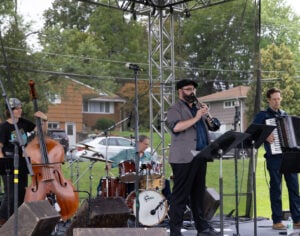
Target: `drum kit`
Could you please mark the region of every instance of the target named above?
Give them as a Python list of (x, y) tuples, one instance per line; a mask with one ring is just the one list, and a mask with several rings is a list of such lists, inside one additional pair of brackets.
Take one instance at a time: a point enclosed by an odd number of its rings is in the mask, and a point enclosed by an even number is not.
[[(166, 218), (168, 207), (167, 199), (159, 192), (164, 188), (165, 182), (163, 171), (163, 167), (161, 163), (151, 162), (152, 163), (141, 164), (138, 173), (136, 171), (136, 165), (134, 160), (126, 160), (118, 163), (119, 173), (119, 177), (112, 177), (108, 175), (108, 168), (106, 168), (106, 176), (100, 179), (98, 188), (100, 197), (106, 198), (113, 197), (123, 197), (127, 206), (133, 215), (136, 216), (136, 193), (134, 190), (134, 184), (138, 178), (139, 186), (139, 201), (140, 205), (139, 212), (139, 222), (145, 226), (154, 226), (159, 224)], [(95, 154), (87, 156), (83, 155), (80, 157), (90, 160), (89, 168), (80, 175), (75, 182), (77, 185), (79, 180), (89, 169), (90, 173), (90, 181), (92, 181), (92, 170), (93, 166), (97, 161), (109, 163), (113, 162), (99, 155), (92, 146), (84, 145), (84, 149), (94, 152)], [(92, 183), (90, 182), (90, 193), (92, 193)]]
[(145, 226), (153, 226), (162, 222), (165, 218), (167, 214), (168, 204), (165, 197), (160, 192), (164, 187), (164, 178), (162, 172), (162, 165), (159, 163), (149, 163), (141, 165), (139, 173), (136, 173), (136, 166), (134, 160), (121, 161), (118, 165), (119, 171), (119, 178), (108, 177), (101, 179), (101, 197), (123, 197), (126, 204), (134, 216), (136, 216), (136, 208), (135, 204), (136, 196), (136, 192), (132, 189), (137, 177), (139, 182), (139, 201), (140, 205), (139, 212), (139, 222)]

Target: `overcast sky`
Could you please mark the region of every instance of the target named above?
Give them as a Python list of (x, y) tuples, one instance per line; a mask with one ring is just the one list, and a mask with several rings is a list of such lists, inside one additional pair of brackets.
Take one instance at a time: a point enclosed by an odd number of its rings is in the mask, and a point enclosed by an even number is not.
[[(51, 2), (54, 0), (18, 0), (19, 4), (20, 4), (19, 9), (19, 10), (26, 18), (33, 19), (34, 19), (37, 23), (41, 21), (39, 19), (41, 18), (43, 10), (51, 6)], [(290, 5), (291, 5), (295, 12), (297, 12), (300, 16), (300, 1), (298, 0), (286, 0), (286, 2)]]
[[(19, 12), (25, 16), (25, 20), (28, 21), (33, 21), (35, 24), (33, 28), (31, 29), (36, 30), (37, 30), (42, 27), (42, 14), (44, 10), (50, 7), (51, 7), (51, 2), (54, 0), (18, 0), (19, 6)], [(300, 15), (300, 0), (286, 0), (287, 3), (291, 6), (292, 6), (293, 10)]]
[[(19, 10), (26, 18), (34, 20), (38, 23), (39, 23), (42, 15), (43, 10), (44, 10), (51, 6), (51, 2), (54, 0), (19, 0)], [(287, 3), (291, 6), (292, 6), (293, 10), (296, 12), (300, 15), (300, 1), (298, 0), (286, 0)]]

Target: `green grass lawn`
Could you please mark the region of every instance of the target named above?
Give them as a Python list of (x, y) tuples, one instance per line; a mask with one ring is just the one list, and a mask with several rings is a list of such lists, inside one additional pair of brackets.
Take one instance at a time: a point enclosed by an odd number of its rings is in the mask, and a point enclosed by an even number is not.
[[(106, 176), (104, 168), (106, 163), (100, 162), (93, 163), (91, 170), (91, 162), (87, 162), (66, 162), (62, 167), (65, 178), (71, 179), (75, 189), (81, 191), (80, 196), (81, 200), (88, 198), (87, 192), (90, 192), (90, 187), (92, 190), (92, 197), (96, 196), (97, 192), (96, 192), (100, 179)], [(263, 152), (259, 152), (256, 174), (257, 204), (257, 216), (265, 217), (269, 218), (271, 215), (269, 200), (268, 181), (268, 175), (265, 169), (265, 161), (261, 154)], [(228, 160), (222, 160), (223, 188), (224, 198), (223, 196), (224, 204), (224, 214), (228, 214), (231, 210), (235, 209), (235, 204), (236, 198), (235, 194), (236, 188), (235, 163), (233, 159)], [(246, 204), (247, 182), (248, 178), (249, 158), (241, 160), (238, 160), (237, 164), (238, 168), (237, 180), (238, 191), (240, 194), (238, 198), (239, 204), (239, 215), (242, 216), (246, 214)], [(220, 167), (220, 160), (216, 160), (208, 163), (207, 180), (207, 187), (213, 188), (219, 193)], [(283, 209), (288, 209), (287, 191), (284, 184), (283, 193)], [(169, 178), (171, 174), (170, 166), (166, 162), (166, 178)], [(118, 177), (118, 168), (114, 168), (109, 174), (110, 176)]]
[[(237, 160), (237, 179), (235, 172), (235, 163), (234, 159), (222, 160), (222, 171), (224, 210), (224, 214), (228, 214), (230, 211), (235, 209), (236, 199), (236, 183), (239, 195), (238, 199), (239, 205), (239, 216), (244, 216), (246, 213), (246, 198), (247, 194), (251, 194), (251, 189), (247, 192), (248, 179), (252, 176), (248, 177), (249, 163), (249, 158)], [(66, 162), (62, 167), (65, 178), (71, 179), (75, 188), (81, 192), (80, 195), (81, 200), (88, 198), (88, 193), (92, 189), (91, 197), (96, 197), (96, 192), (100, 179), (106, 176), (106, 173), (104, 169), (106, 163), (100, 162), (95, 162), (91, 169), (91, 162), (87, 161), (88, 162), (76, 162), (72, 163)], [(265, 161), (263, 155), (264, 151), (261, 148), (258, 153), (258, 156), (256, 172), (256, 193), (257, 205), (257, 216), (271, 218), (271, 213), (269, 199), (269, 188), (268, 184), (269, 180), (268, 173), (265, 167)], [(207, 187), (213, 188), (219, 193), (220, 167), (220, 160), (216, 160), (208, 163), (207, 178)], [(285, 210), (289, 209), (288, 203), (287, 192), (284, 181), (283, 188), (283, 209)], [(165, 177), (168, 178), (172, 175), (170, 167), (166, 160), (165, 171)], [(115, 168), (107, 175), (117, 177), (118, 175), (118, 168)], [(159, 142), (156, 137), (153, 143), (158, 144)]]

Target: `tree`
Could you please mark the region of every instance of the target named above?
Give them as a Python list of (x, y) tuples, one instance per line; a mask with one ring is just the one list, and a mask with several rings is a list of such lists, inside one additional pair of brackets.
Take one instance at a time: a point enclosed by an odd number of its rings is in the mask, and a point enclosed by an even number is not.
[[(143, 81), (139, 80), (138, 83), (138, 96), (139, 104), (138, 108), (139, 112), (139, 124), (140, 128), (149, 128), (149, 114), (150, 110), (149, 105), (149, 84), (147, 81)], [(135, 115), (135, 112), (134, 114), (135, 108), (135, 84), (133, 83), (127, 83), (119, 90), (118, 95), (121, 96), (127, 99), (127, 102), (124, 107), (125, 113), (129, 114), (132, 113), (134, 119)], [(153, 107), (153, 113), (156, 114), (158, 113), (159, 109), (158, 107)], [(152, 91), (155, 92), (160, 92), (158, 91)]]
[[(265, 98), (266, 91), (272, 87), (280, 88), (283, 98), (282, 105), (283, 109), (289, 113), (289, 114), (298, 115), (300, 114), (300, 106), (299, 102), (300, 96), (300, 85), (294, 77), (295, 73), (295, 67), (293, 63), (294, 61), (293, 55), (289, 48), (282, 44), (279, 46), (272, 44), (267, 47), (266, 49), (262, 49), (261, 53), (262, 69), (262, 95), (263, 97), (262, 108), (265, 108), (267, 106), (267, 102)], [(247, 116), (250, 122), (253, 118), (252, 116), (253, 112), (252, 107), (253, 101), (255, 89), (255, 85), (256, 84), (252, 83), (251, 88), (247, 97), (247, 101), (246, 101), (248, 109)]]
[[(53, 7), (45, 13), (46, 19), (45, 29), (41, 35), (41, 39), (46, 55), (43, 59), (45, 63), (53, 65), (52, 70), (59, 68), (60, 72), (70, 75), (83, 82), (99, 89), (108, 89), (114, 93), (125, 82), (124, 79), (132, 76), (124, 66), (127, 61), (147, 62), (147, 53), (145, 53), (145, 41), (143, 36), (146, 35), (145, 29), (140, 23), (126, 19), (121, 11), (110, 9), (103, 7), (87, 7), (91, 4), (74, 1), (63, 0), (54, 2)], [(73, 11), (82, 14), (79, 18), (70, 16)]]
[(253, 45), (255, 33), (254, 24), (254, 10), (252, 1), (234, 1), (198, 11), (191, 13), (191, 17), (183, 21), (183, 32), (187, 69), (187, 76), (199, 81), (201, 89), (200, 95), (206, 95), (215, 91), (226, 89), (233, 85), (247, 84), (251, 79), (251, 68), (253, 68), (253, 55), (254, 45)]
[(300, 37), (299, 33), (300, 23), (300, 17), (295, 14), (292, 10), (290, 6), (286, 5), (285, 0), (265, 0), (261, 2), (262, 8), (261, 19), (262, 23), (261, 28), (262, 33), (261, 42), (261, 47), (264, 48), (273, 43), (277, 45), (284, 44), (292, 50), (297, 58), (298, 57), (299, 51), (299, 43)]
[[(45, 112), (47, 109), (47, 99), (44, 92), (48, 90), (48, 86), (43, 83), (43, 76), (38, 76), (34, 73), (30, 72), (36, 69), (36, 64), (34, 64), (35, 59), (34, 55), (30, 53), (30, 49), (27, 44), (26, 40), (26, 36), (29, 29), (27, 26), (23, 25), (21, 17), (16, 14), (15, 7), (12, 1), (4, 1), (4, 3), (1, 7), (1, 40), (2, 56), (0, 60), (0, 76), (3, 78), (2, 82), (7, 98), (12, 97), (17, 97), (23, 102), (23, 112), (28, 119), (34, 120), (33, 115), (33, 105), (30, 101), (30, 95), (28, 82), (31, 79), (36, 82), (38, 90), (40, 104), (42, 104), (40, 110)], [(1, 111), (4, 111), (5, 102), (0, 103)], [(3, 113), (0, 118), (4, 119)]]

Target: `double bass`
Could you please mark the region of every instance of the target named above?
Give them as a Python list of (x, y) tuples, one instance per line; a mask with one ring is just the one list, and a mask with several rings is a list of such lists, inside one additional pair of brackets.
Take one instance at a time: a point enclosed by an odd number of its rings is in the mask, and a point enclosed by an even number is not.
[[(42, 126), (42, 122), (40, 118), (36, 118), (37, 135), (26, 147), (26, 151), (31, 161), (34, 174), (31, 180), (31, 185), (26, 190), (24, 201), (29, 202), (48, 199), (49, 201), (61, 215), (62, 220), (66, 220), (72, 217), (77, 210), (79, 203), (79, 199), (78, 192), (75, 192), (72, 183), (62, 176), (61, 165), (64, 161), (64, 150), (62, 145), (56, 141), (48, 137), (44, 137)], [(34, 86), (34, 81), (30, 80), (29, 82), (30, 90), (34, 106), (34, 110), (38, 112), (37, 98)]]

